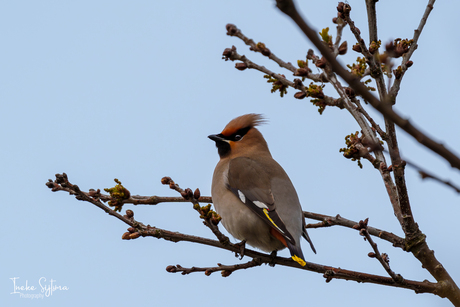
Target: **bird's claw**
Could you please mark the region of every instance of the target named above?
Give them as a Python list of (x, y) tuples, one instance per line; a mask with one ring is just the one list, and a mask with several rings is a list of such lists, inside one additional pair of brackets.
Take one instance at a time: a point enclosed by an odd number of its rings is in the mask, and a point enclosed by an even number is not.
[(245, 248), (246, 240), (244, 240), (240, 242), (235, 244), (239, 249), (239, 251), (237, 252), (235, 252), (235, 257), (238, 257), (238, 253), (240, 256), (240, 261), (244, 256), (245, 252)]
[(275, 264), (275, 259), (277, 255), (277, 250), (274, 250), (270, 255), (272, 258), (269, 264), (269, 266), (274, 267), (276, 263)]

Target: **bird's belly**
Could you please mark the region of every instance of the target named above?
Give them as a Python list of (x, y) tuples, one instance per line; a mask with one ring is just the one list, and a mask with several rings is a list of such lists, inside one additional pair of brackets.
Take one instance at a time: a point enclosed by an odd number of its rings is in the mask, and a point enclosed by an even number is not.
[(246, 243), (250, 245), (266, 252), (271, 252), (275, 250), (280, 250), (286, 247), (281, 242), (270, 234), (270, 226), (268, 225), (259, 217), (242, 203), (240, 201), (238, 206), (232, 206), (231, 211), (229, 210), (228, 206), (220, 206), (216, 203), (215, 205), (217, 213), (222, 217), (221, 222), (227, 231), (235, 238), (239, 240), (246, 240)]

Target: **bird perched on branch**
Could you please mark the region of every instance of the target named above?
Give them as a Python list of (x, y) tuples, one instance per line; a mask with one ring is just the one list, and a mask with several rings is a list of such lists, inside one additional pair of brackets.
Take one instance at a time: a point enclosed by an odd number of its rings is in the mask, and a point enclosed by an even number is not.
[(212, 198), (216, 211), (222, 218), (222, 224), (232, 236), (266, 252), (275, 252), (287, 247), (291, 254), (291, 258), (303, 266), (306, 264), (301, 248), (300, 239), (302, 235), (310, 244), (312, 250), (316, 253), (315, 249), (306, 231), (302, 210), (295, 188), (283, 168), (272, 158), (266, 142), (261, 133), (256, 127), (265, 121), (260, 114), (247, 114), (236, 118), (229, 122), (221, 133), (207, 136), (215, 142), (220, 158), (213, 175), (212, 186)]

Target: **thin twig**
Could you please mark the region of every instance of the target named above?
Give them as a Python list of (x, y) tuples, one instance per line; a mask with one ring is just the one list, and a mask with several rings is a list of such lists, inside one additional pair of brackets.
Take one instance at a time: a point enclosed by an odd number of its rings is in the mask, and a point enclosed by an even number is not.
[(392, 206), (394, 214), (400, 224), (404, 223), (403, 222), (403, 215), (401, 211), (401, 209), (399, 205), (399, 200), (396, 188), (389, 170), (387, 165), (386, 164), (382, 162), (380, 166), (381, 175), (386, 189), (390, 199), (390, 202)]
[(355, 98), (351, 100), (357, 105), (359, 112), (361, 112), (368, 121), (383, 140), (386, 140), (387, 139), (387, 135), (373, 119), (362, 106), (359, 100), (360, 99)]
[[(237, 52), (235, 47), (233, 47), (226, 53), (225, 58), (233, 61), (237, 60), (242, 62), (246, 65), (245, 68), (257, 70), (271, 77), (280, 81), (284, 85), (301, 91), (307, 95), (307, 90), (304, 85), (300, 79), (295, 79), (294, 82), (287, 79), (284, 75), (278, 74), (268, 69), (264, 66), (259, 65), (248, 59), (245, 55), (241, 55)], [(335, 99), (329, 96), (324, 95), (322, 101), (325, 105), (330, 106), (336, 106), (343, 109), (342, 99)]]
[[(422, 179), (426, 179), (429, 178), (434, 180), (451, 188), (458, 193), (460, 193), (460, 186), (457, 185), (451, 182), (450, 180), (442, 179), (419, 165), (405, 158), (403, 160), (406, 164), (407, 166), (412, 168), (417, 171), (420, 175)], [(386, 153), (388, 153), (387, 149), (382, 150)]]
[[(123, 200), (123, 204), (144, 205), (156, 205), (162, 203), (173, 203), (190, 202), (182, 197), (176, 197), (154, 196), (147, 196), (133, 195), (128, 199)], [(211, 197), (199, 197), (198, 202), (203, 203), (211, 203), (212, 201)], [(106, 201), (113, 199), (108, 195), (101, 194), (101, 200)]]
[[(344, 218), (339, 215), (334, 216), (330, 216), (316, 213), (305, 211), (303, 211), (304, 217), (311, 219), (318, 220), (322, 223), (314, 224), (307, 224), (305, 228), (311, 228), (328, 227), (332, 226), (337, 225), (353, 229), (354, 225), (358, 224), (358, 222)], [(368, 232), (372, 235), (378, 237), (383, 240), (387, 241), (393, 244), (393, 246), (404, 249), (405, 245), (405, 240), (402, 238), (390, 232), (385, 231), (374, 227), (368, 226)]]
[(367, 13), (368, 17), (369, 33), (369, 40), (370, 42), (374, 41), (377, 42), (378, 40), (377, 24), (376, 3), (379, 0), (366, 0)]
[[(339, 20), (336, 29), (336, 40), (333, 46), (334, 50), (334, 54), (336, 57), (339, 53), (340, 42), (341, 42), (343, 30), (347, 24), (342, 19), (340, 22)], [(346, 47), (347, 46), (347, 42), (345, 41), (344, 43)]]
[(351, 19), (349, 14), (345, 14), (345, 19), (348, 24), (351, 31), (355, 36), (356, 39), (361, 49), (361, 53), (365, 56), (368, 62), (370, 70), (371, 70), (371, 76), (375, 76), (383, 74), (380, 67), (373, 56), (370, 52), (360, 34), (360, 30), (356, 27), (353, 20)]
[[(297, 68), (289, 62), (284, 61), (278, 57), (270, 50), (263, 45), (266, 48), (264, 49), (259, 48), (253, 39), (249, 38), (238, 28), (232, 24), (227, 24), (226, 29), (227, 27), (227, 35), (239, 38), (247, 45), (250, 46), (250, 50), (261, 53), (276, 63), (281, 67), (286, 69), (297, 75), (298, 68)], [(302, 76), (313, 81), (318, 82), (328, 82), (322, 74), (314, 74), (310, 72), (307, 75)]]
[[(460, 193), (460, 187), (457, 186), (451, 183), (450, 181), (441, 179), (438, 177), (419, 168), (418, 167), (418, 171), (422, 179), (430, 178), (449, 187), (450, 187), (456, 191), (458, 193)], [(411, 162), (411, 166), (416, 167), (412, 164)], [(406, 161), (408, 164), (409, 166), (409, 162)]]
[(194, 193), (190, 188), (184, 189), (180, 188), (178, 184), (173, 181), (170, 177), (163, 177), (161, 181), (164, 185), (169, 185), (170, 188), (180, 193), (183, 198), (189, 201), (193, 204), (193, 208), (199, 213), (200, 213), (200, 217), (204, 220), (203, 223), (211, 230), (221, 243), (225, 245), (230, 242), (229, 238), (220, 231), (217, 226), (221, 218), (217, 213), (210, 208), (210, 205), (203, 207), (200, 206), (197, 199), (200, 198), (200, 193), (198, 188)]
[(412, 39), (413, 41), (410, 47), (408, 52), (403, 55), (402, 63), (401, 66), (402, 70), (400, 78), (396, 79), (393, 84), (389, 93), (389, 100), (394, 102), (398, 94), (400, 89), (400, 85), (405, 74), (408, 68), (406, 64), (410, 59), (414, 51), (417, 49), (418, 45), (417, 43), (421, 34), (421, 33), (434, 6), (435, 0), (429, 0), (427, 6), (421, 19), (418, 28), (414, 31), (414, 35)]
[(358, 221), (360, 222), (353, 227), (359, 231), (360, 235), (364, 236), (374, 250), (374, 253), (369, 253), (369, 256), (377, 258), (381, 264), (394, 281), (398, 283), (404, 283), (403, 277), (399, 274), (394, 273), (391, 269), (389, 265), (389, 259), (388, 255), (380, 253), (378, 249), (377, 244), (374, 242), (367, 229), (368, 217), (364, 220)]
[[(145, 205), (157, 205), (161, 203), (173, 203), (190, 202), (182, 197), (154, 196), (148, 196), (132, 195), (127, 199), (119, 200), (122, 204)], [(101, 200), (105, 203), (109, 201), (114, 200), (114, 198), (107, 194), (100, 193), (100, 190), (97, 191), (92, 189), (88, 192), (81, 191), (85, 196)], [(201, 196), (198, 200), (198, 202), (203, 203), (212, 203), (212, 198), (208, 196)], [(55, 189), (70, 192), (70, 190), (61, 186), (56, 186)]]
[(166, 268), (167, 271), (171, 273), (181, 272), (182, 276), (188, 274), (195, 272), (204, 272), (208, 276), (215, 272), (221, 271), (222, 277), (227, 277), (235, 271), (243, 269), (246, 269), (262, 265), (263, 262), (258, 258), (255, 258), (250, 261), (246, 263), (241, 264), (229, 265), (223, 265), (218, 262), (217, 267), (197, 267), (185, 268), (179, 265), (174, 265), (176, 266), (171, 265)]
[[(354, 22), (351, 18), (349, 13), (345, 15), (345, 20), (349, 23), (350, 29), (354, 35), (361, 48), (361, 52), (365, 57), (369, 66), (370, 72), (370, 76), (374, 78), (376, 82), (377, 88), (379, 93), (380, 101), (386, 101), (387, 92), (385, 86), (384, 75), (381, 66), (376, 57), (377, 53), (372, 54), (365, 44), (360, 34), (360, 30), (355, 27)], [(372, 21), (376, 23), (375, 6), (375, 2), (372, 10), (372, 5), (369, 6), (369, 2), (374, 0), (367, 0), (368, 16), (371, 15), (369, 20), (370, 34), (371, 39), (369, 43), (370, 44), (373, 42), (377, 43), (377, 28), (376, 24), (371, 24)]]
[[(241, 39), (246, 45), (250, 46), (250, 50), (263, 54), (261, 49), (257, 47), (257, 45), (254, 41), (243, 34), (240, 29), (236, 28), (236, 32), (232, 26), (235, 26), (233, 25), (226, 25), (228, 30), (230, 26), (232, 29), (227, 32), (227, 34), (231, 36), (235, 36)], [(270, 50), (270, 51), (265, 54), (269, 54), (268, 57), (270, 59), (277, 63), (280, 67), (287, 69), (294, 73), (297, 71), (297, 68), (290, 63), (285, 62), (279, 58)]]

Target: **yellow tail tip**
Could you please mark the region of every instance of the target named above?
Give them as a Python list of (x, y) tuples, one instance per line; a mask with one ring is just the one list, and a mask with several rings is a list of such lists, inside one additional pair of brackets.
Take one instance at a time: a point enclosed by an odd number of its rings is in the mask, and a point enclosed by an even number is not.
[(291, 258), (302, 266), (305, 266), (306, 264), (306, 262), (301, 258), (295, 255), (291, 257)]

